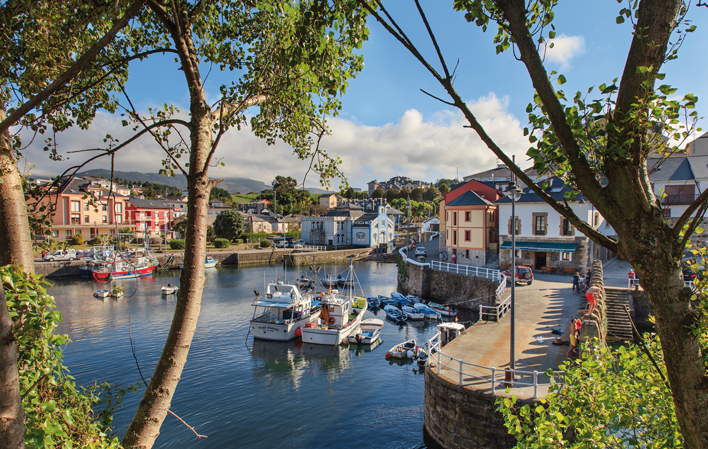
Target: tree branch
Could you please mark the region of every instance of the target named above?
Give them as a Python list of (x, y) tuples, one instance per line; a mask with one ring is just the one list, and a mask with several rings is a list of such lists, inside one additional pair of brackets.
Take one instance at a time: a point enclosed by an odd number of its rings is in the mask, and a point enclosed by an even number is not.
[(120, 30), (126, 26), (129, 22), (139, 11), (143, 4), (143, 0), (136, 0), (126, 11), (123, 17), (115, 22), (112, 28), (69, 68), (52, 83), (36, 95), (19, 107), (4, 120), (0, 124), (0, 133), (5, 131), (31, 110), (37, 107), (58, 90), (64, 86), (74, 77), (82, 71), (115, 37)]
[(673, 229), (674, 235), (678, 238), (679, 235), (685, 224), (691, 216), (699, 207), (703, 207), (708, 201), (708, 189), (705, 189), (699, 196), (692, 204), (687, 207), (687, 208), (681, 216), (677, 221)]

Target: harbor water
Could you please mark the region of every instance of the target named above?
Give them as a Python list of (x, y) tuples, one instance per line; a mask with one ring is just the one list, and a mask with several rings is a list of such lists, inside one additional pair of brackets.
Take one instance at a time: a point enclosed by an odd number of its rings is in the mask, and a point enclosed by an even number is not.
[[(225, 266), (208, 270), (198, 326), (183, 374), (172, 402), (172, 411), (207, 438), (200, 440), (173, 416), (167, 415), (155, 447), (174, 448), (424, 448), (423, 425), (424, 372), (416, 363), (385, 360), (385, 353), (394, 345), (414, 337), (420, 345), (436, 334), (436, 323), (427, 321), (397, 325), (386, 322), (381, 334), (381, 343), (373, 348), (349, 346), (321, 346), (301, 343), (300, 338), (290, 342), (267, 342), (247, 338), (255, 289), (264, 292), (264, 282), (297, 278), (306, 271), (272, 266), (246, 269)], [(145, 278), (121, 281), (125, 289), (125, 298), (98, 300), (91, 294), (104, 285), (85, 280), (55, 281), (50, 290), (65, 320), (57, 330), (73, 339), (64, 352), (64, 361), (80, 386), (102, 381), (126, 386), (141, 381), (130, 343), (131, 335), (141, 372), (149, 380), (161, 352), (172, 319), (176, 298), (161, 296), (161, 286), (178, 284), (179, 271), (173, 270)], [(360, 263), (353, 265), (365, 293), (389, 295), (396, 287), (396, 264)], [(139, 393), (127, 395), (114, 420), (116, 435), (123, 436), (144, 392), (142, 385)], [(341, 267), (324, 267), (320, 275), (342, 271)], [(367, 311), (367, 317), (386, 318), (383, 312)]]

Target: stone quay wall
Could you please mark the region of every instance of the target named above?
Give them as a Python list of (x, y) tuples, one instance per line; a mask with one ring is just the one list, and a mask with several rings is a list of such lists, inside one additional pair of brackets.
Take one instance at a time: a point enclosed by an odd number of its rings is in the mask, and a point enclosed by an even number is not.
[[(369, 254), (370, 248), (362, 249), (363, 248), (317, 252), (296, 252), (292, 249), (269, 249), (252, 249), (240, 251), (217, 251), (211, 250), (207, 253), (222, 264), (244, 266), (274, 263), (283, 264), (284, 260), (294, 266), (305, 266), (317, 264), (348, 263), (351, 256), (357, 257), (363, 253)], [(53, 262), (39, 262), (35, 264), (35, 273), (47, 277), (68, 277), (81, 275), (79, 268), (85, 263), (79, 259), (78, 261)], [(159, 263), (163, 265), (171, 254), (175, 256), (172, 268), (178, 268), (180, 263), (184, 262), (184, 252), (171, 252), (169, 253), (154, 253)]]
[(425, 376), (424, 407), (424, 422), (425, 430), (436, 443), (446, 449), (505, 449), (514, 447), (516, 443), (515, 438), (508, 434), (504, 422), (503, 416), (496, 409), (495, 401), (497, 396), (457, 385), (442, 376), (438, 376), (434, 369), (426, 369)]
[(399, 257), (398, 264), (398, 291), (404, 294), (410, 294), (441, 303), (464, 303), (465, 307), (476, 309), (480, 305), (495, 305), (496, 301), (495, 293), (498, 284), (488, 279), (461, 274), (438, 271), (425, 266), (406, 263)]
[[(606, 313), (607, 309), (606, 298), (603, 279), (603, 263), (599, 260), (595, 260), (592, 265), (590, 286), (598, 288), (600, 292), (597, 306), (592, 314), (585, 313), (581, 318), (582, 326), (579, 335), (579, 342), (583, 342), (589, 339), (598, 338), (604, 346), (607, 334), (607, 326)], [(585, 310), (588, 309), (587, 299), (583, 298)]]

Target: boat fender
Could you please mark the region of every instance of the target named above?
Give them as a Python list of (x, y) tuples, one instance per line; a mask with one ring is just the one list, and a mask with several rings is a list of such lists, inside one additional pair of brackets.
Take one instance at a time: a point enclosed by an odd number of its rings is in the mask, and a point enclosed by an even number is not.
[(415, 354), (413, 350), (408, 350), (406, 354), (407, 357), (413, 359), (415, 356)]
[(391, 353), (389, 352), (388, 351), (385, 355), (385, 359), (389, 359), (391, 357)]
[(330, 317), (328, 321), (330, 325), (333, 325), (335, 323), (335, 319), (334, 317)]
[(297, 328), (295, 332), (295, 334), (297, 337), (301, 337), (302, 336), (302, 332), (300, 328)]

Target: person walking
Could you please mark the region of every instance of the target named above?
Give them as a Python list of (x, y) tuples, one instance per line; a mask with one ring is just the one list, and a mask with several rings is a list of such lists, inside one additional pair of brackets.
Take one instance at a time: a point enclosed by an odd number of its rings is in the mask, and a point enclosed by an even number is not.
[(575, 272), (571, 279), (572, 283), (572, 292), (575, 293), (580, 293), (580, 277), (578, 272)]

